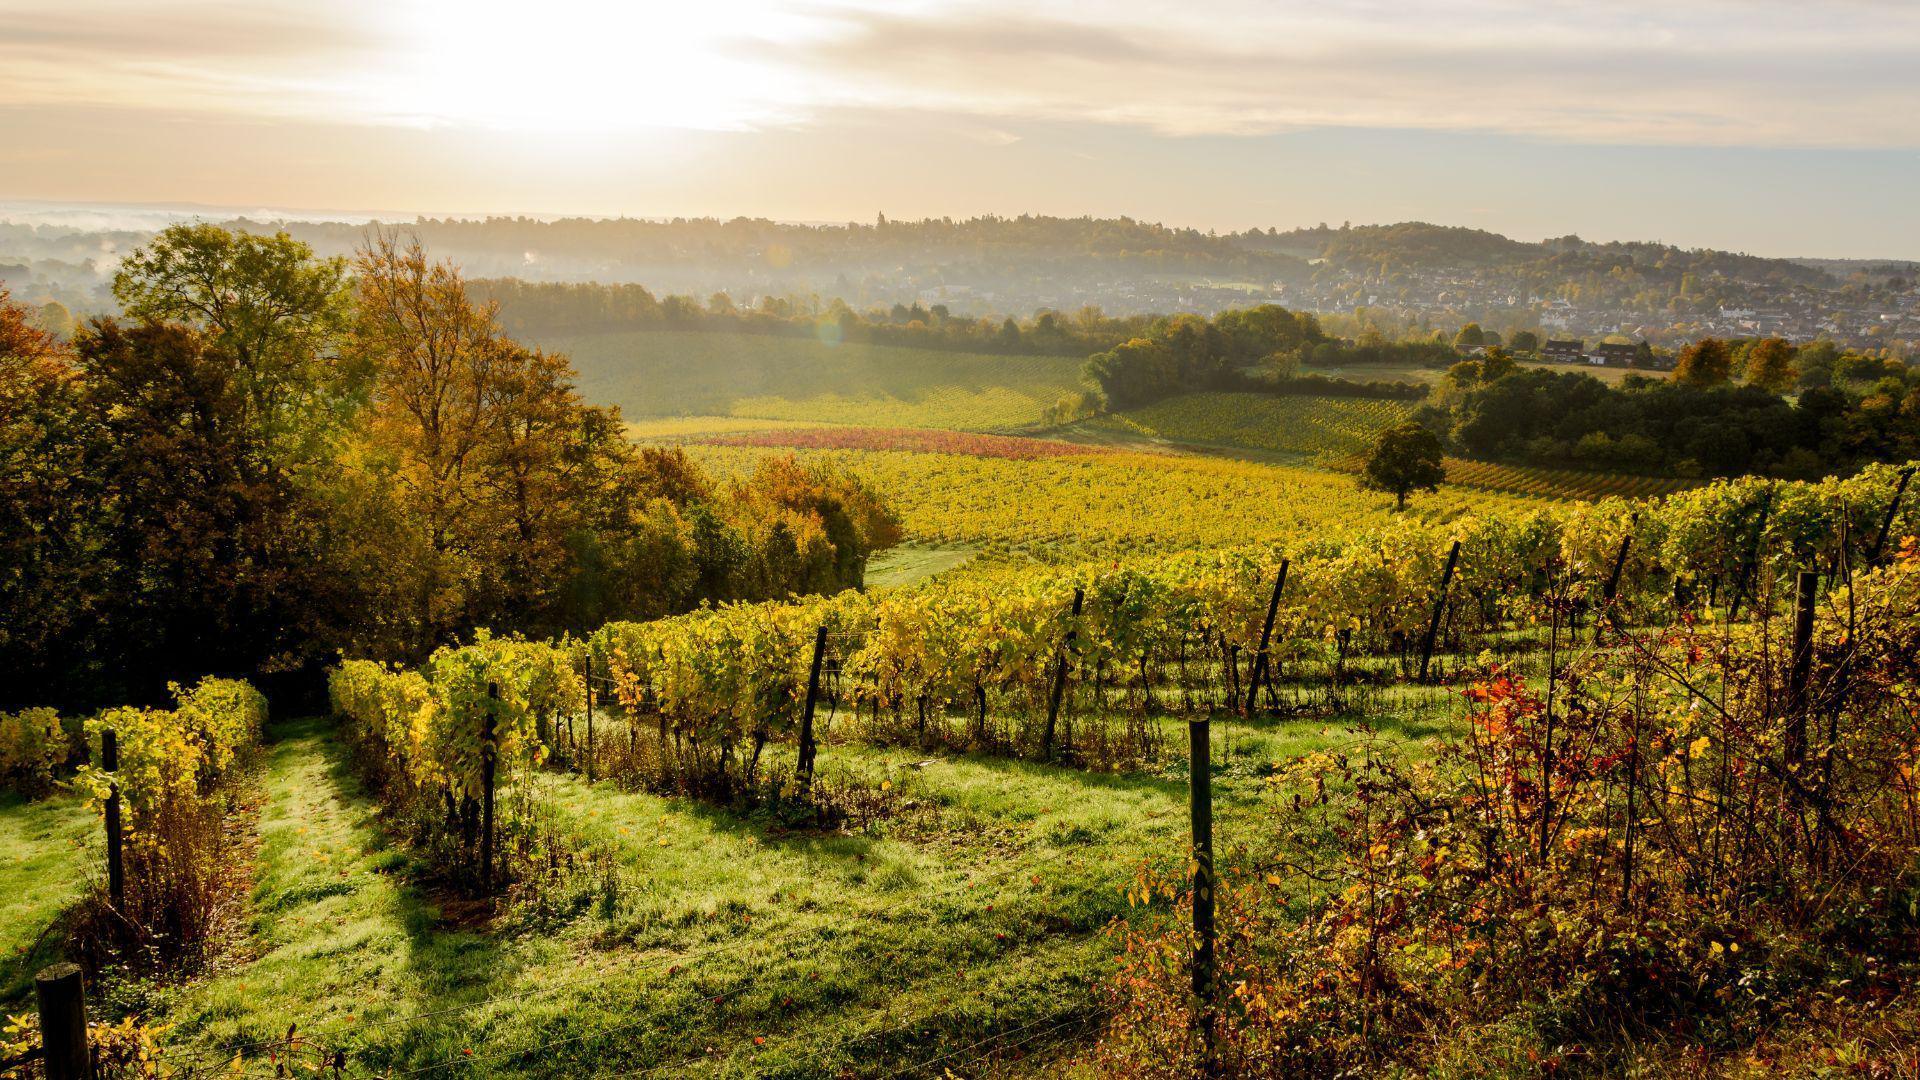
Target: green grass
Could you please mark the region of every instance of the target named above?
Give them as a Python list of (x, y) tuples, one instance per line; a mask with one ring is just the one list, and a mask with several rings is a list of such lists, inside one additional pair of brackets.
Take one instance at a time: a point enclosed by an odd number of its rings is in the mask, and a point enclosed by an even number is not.
[(874, 555), (869, 563), (864, 582), (869, 588), (903, 585), (928, 579), (965, 564), (980, 552), (976, 546), (964, 544), (922, 544), (906, 543)]
[(1384, 429), (1404, 420), (1414, 409), (1406, 402), (1338, 397), (1276, 396), (1247, 393), (1202, 393), (1177, 396), (1143, 407), (1083, 421), (1076, 429), (1169, 444), (1258, 450), (1293, 456), (1346, 455), (1363, 451)]
[(74, 794), (62, 794), (29, 803), (11, 795), (0, 795), (0, 1001), (16, 1002), (29, 993), (33, 971), (57, 959), (58, 933), (43, 934), (64, 908), (82, 895), (90, 875), (102, 864), (104, 843), (98, 817)]
[[(794, 1076), (978, 1075), (982, 1048), (1038, 1033), (1025, 1052), (1073, 1045), (1096, 1023), (1115, 941), (1103, 931), (1115, 917), (1140, 917), (1124, 890), (1144, 862), (1176, 874), (1185, 861), (1186, 790), (1183, 719), (1160, 721), (1169, 757), (1154, 770), (1110, 776), (1027, 762), (848, 743), (844, 717), (823, 721), (823, 775), (891, 784), (903, 809), (883, 827), (851, 834), (790, 833), (757, 816), (548, 773), (533, 780), (557, 830), (592, 854), (566, 884), (490, 923), (422, 891), (424, 872), (381, 828), (326, 724), (311, 722), (277, 728), (262, 779), (266, 794), (251, 934), (211, 976), (178, 988), (147, 987), (150, 1013), (169, 1024), (167, 1057), (177, 1065), (227, 1060), (234, 1044), (283, 1036), (291, 1023), (317, 1047), (346, 1049), (351, 1073), (435, 1067), (433, 1074), (464, 1077), (613, 1075)], [(1216, 829), (1233, 861), (1259, 851), (1270, 764), (1345, 737), (1337, 722), (1217, 722)], [(767, 767), (791, 767), (781, 750)]]
[(1082, 357), (1009, 356), (865, 344), (831, 344), (806, 338), (683, 331), (645, 331), (547, 337), (537, 344), (568, 353), (580, 374), (580, 390), (591, 402), (618, 405), (629, 419), (707, 415), (868, 425), (993, 431), (1032, 426), (1062, 393), (1078, 388)]

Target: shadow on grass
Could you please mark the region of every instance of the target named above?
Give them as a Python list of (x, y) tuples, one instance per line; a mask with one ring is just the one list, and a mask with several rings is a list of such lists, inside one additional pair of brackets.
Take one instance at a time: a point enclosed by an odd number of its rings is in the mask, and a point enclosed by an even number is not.
[[(325, 718), (305, 718), (272, 725), (268, 731), (268, 770), (283, 783), (300, 783), (301, 757), (314, 758), (331, 791), (324, 795), (280, 795), (298, 815), (304, 803), (334, 800), (343, 814), (342, 830), (361, 870), (393, 882), (384, 909), (355, 912), (381, 919), (399, 932), (405, 990), (393, 995), (391, 1018), (375, 1017), (354, 1029), (361, 1065), (428, 1064), (455, 1051), (473, 1017), (458, 1009), (523, 989), (515, 983), (525, 967), (501, 935), (449, 925), (442, 898), (426, 887), (430, 872), (391, 829), (354, 766), (350, 752), (336, 736), (335, 725)], [(356, 890), (344, 881), (310, 883), (297, 874), (291, 882), (264, 877), (255, 895), (262, 909), (303, 929), (308, 925), (302, 908), (334, 896), (353, 896)], [(302, 963), (327, 961), (326, 945), (314, 949), (298, 939), (289, 947), (287, 975), (297, 977)], [(283, 859), (298, 852), (280, 852)]]

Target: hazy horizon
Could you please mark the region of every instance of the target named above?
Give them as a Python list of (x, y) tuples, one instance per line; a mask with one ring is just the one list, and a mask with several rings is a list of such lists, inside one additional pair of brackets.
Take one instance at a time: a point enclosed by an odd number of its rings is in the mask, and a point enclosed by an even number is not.
[(1207, 229), (1418, 220), (1477, 227), (1524, 239), (1571, 234), (1802, 257), (1901, 258), (1920, 253), (1910, 180), (1920, 159), (1920, 9), (1880, 0), (1798, 5), (1776, 0), (1545, 6), (1508, 0), (1177, 4), (1154, 0), (1062, 5), (1042, 16), (996, 0), (729, 0), (699, 7), (356, 0), (318, 10), (287, 0), (237, 4), (208, 0), (0, 0), (0, 198), (76, 203), (409, 208), (407, 214), (666, 217), (749, 216), (804, 222), (1001, 214), (1124, 216)]
[[(453, 211), (430, 209), (308, 207), (172, 202), (88, 202), (11, 198), (0, 192), (0, 224), (57, 226), (85, 231), (155, 231), (173, 222), (238, 220), (357, 224), (362, 223), (404, 224), (416, 218), (482, 220), (490, 218), (522, 218), (544, 221), (570, 219), (590, 221), (704, 219), (724, 221), (742, 218), (770, 220), (783, 225), (822, 227), (872, 223), (878, 213), (899, 221), (980, 216), (1125, 217), (1173, 228), (1225, 233), (1272, 227), (1282, 232), (1344, 223), (1326, 221), (1266, 222), (1228, 228), (1136, 215), (1041, 214), (1033, 211), (982, 211), (977, 215), (940, 214), (916, 215), (894, 214), (883, 207), (864, 218), (780, 218), (762, 214), (725, 212), (674, 214), (563, 212), (516, 209)], [(1578, 234), (1589, 242), (1646, 242), (1668, 244), (1685, 249), (1708, 248), (1769, 258), (1874, 262), (1920, 262), (1920, 256), (1901, 253), (1841, 254), (1813, 251), (1765, 251), (1717, 245), (1690, 244), (1659, 236)], [(1563, 236), (1569, 232), (1518, 235), (1473, 222), (1407, 218), (1391, 220), (1343, 222), (1357, 227), (1394, 225), (1413, 220), (1441, 226), (1483, 229), (1529, 244)]]

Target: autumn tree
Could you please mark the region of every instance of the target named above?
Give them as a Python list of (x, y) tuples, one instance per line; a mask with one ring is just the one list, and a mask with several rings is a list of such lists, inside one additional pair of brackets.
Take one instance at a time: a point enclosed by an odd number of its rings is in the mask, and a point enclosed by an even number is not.
[(1789, 343), (1779, 337), (1769, 337), (1754, 344), (1747, 354), (1746, 379), (1749, 384), (1774, 393), (1782, 393), (1793, 386), (1799, 374), (1794, 365), (1794, 349)]
[(205, 332), (233, 363), (244, 423), (258, 427), (278, 463), (326, 454), (325, 440), (352, 415), (364, 386), (364, 370), (339, 351), (350, 314), (343, 259), (316, 259), (309, 246), (282, 233), (271, 237), (231, 231), (211, 224), (180, 224), (169, 227), (122, 262), (111, 285), (128, 319), (186, 324)]
[(1691, 343), (1681, 351), (1674, 373), (1674, 382), (1698, 388), (1707, 388), (1722, 385), (1730, 379), (1732, 364), (1731, 351), (1727, 343), (1720, 339), (1708, 337)]
[(1443, 450), (1439, 437), (1430, 429), (1418, 423), (1406, 422), (1382, 432), (1365, 461), (1360, 484), (1364, 489), (1388, 492), (1395, 496), (1397, 509), (1404, 509), (1408, 495), (1417, 489), (1435, 493), (1447, 474), (1442, 461)]

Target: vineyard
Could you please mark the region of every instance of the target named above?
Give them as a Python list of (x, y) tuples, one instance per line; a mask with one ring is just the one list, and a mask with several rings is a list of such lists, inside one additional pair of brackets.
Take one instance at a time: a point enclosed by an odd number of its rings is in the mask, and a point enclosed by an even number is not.
[(705, 414), (820, 423), (994, 431), (1030, 426), (1065, 393), (1079, 390), (1080, 359), (1050, 356), (1006, 356), (756, 335), (662, 331), (614, 333), (544, 339), (537, 344), (568, 353), (580, 374), (580, 390), (595, 401), (618, 406), (629, 419)]
[(777, 429), (743, 433), (726, 433), (709, 436), (702, 441), (715, 446), (778, 447), (812, 450), (872, 450), (935, 453), (1017, 460), (1079, 455), (1097, 452), (1094, 448), (1062, 441), (928, 429), (846, 427)]
[[(1694, 343), (1675, 385), (1628, 390), (1455, 366), (1443, 395), (1254, 375), (1293, 355), (1456, 362), (1444, 342), (1338, 343), (1278, 306), (1156, 321), (1046, 312), (1002, 327), (906, 308), (827, 320), (812, 338), (658, 331), (514, 342), (455, 267), (396, 232), (372, 228), (352, 262), (321, 259), (293, 237), (181, 224), (124, 257), (110, 287), (124, 314), (55, 336), (0, 291), (5, 479), (0, 797), (0, 1080), (585, 1077), (1286, 1080), (1297, 1077), (1920, 1076), (1920, 499), (1895, 371), (1863, 398), (1813, 387), (1789, 404), (1778, 347), (1743, 346), (1741, 386), (1717, 391), (1722, 347)], [(1753, 475), (1700, 483), (1446, 461), (1438, 416), (1476, 453)], [(905, 341), (990, 333), (1005, 356), (838, 343), (840, 329)], [(548, 302), (628, 315), (644, 294), (539, 288)], [(675, 297), (657, 325), (726, 324), (723, 296), (705, 317)], [(1123, 343), (1086, 359), (1024, 353), (1112, 337)], [(1636, 428), (1634, 441), (1587, 440), (1594, 419)]]
[[(407, 667), (346, 659), (329, 676), (330, 721), (262, 726), (264, 703), (250, 686), (216, 678), (177, 691), (172, 709), (111, 709), (83, 723), (38, 709), (0, 717), (1, 769), (26, 801), (0, 810), (17, 846), (59, 839), (35, 868), (99, 864), (97, 819), (50, 787), (124, 810), (125, 896), (105, 904), (108, 881), (13, 900), (26, 920), (67, 920), (123, 968), (197, 971), (146, 1009), (165, 1026), (100, 1029), (94, 1037), (121, 1075), (675, 1075), (760, 1076), (1191, 1075), (1154, 1069), (1210, 1052), (1265, 1076), (1349, 1070), (1423, 1046), (1415, 1023), (1362, 993), (1360, 1031), (1335, 1012), (1308, 1041), (1272, 1033), (1327, 1002), (1239, 945), (1241, 933), (1370, 986), (1366, 956), (1278, 913), (1322, 904), (1399, 942), (1394, 977), (1474, 999), (1423, 959), (1453, 947), (1345, 899), (1392, 868), (1396, 890), (1432, 871), (1437, 846), (1416, 836), (1426, 774), (1458, 752), (1434, 742), (1464, 730), (1507, 741), (1464, 746), (1516, 769), (1623, 769), (1624, 756), (1579, 742), (1540, 765), (1535, 693), (1564, 679), (1566, 739), (1611, 739), (1589, 717), (1668, 725), (1658, 781), (1600, 782), (1569, 771), (1546, 806), (1514, 785), (1516, 828), (1611, 836), (1630, 790), (1671, 817), (1639, 838), (1639, 863), (1507, 854), (1515, 868), (1584, 882), (1599, 864), (1648, 907), (1687, 890), (1677, 838), (1716, 834), (1702, 801), (1771, 797), (1718, 765), (1779, 751), (1741, 728), (1685, 719), (1698, 685), (1651, 711), (1617, 709), (1682, 664), (1727, 682), (1726, 702), (1784, 699), (1759, 651), (1788, 619), (1796, 577), (1854, 602), (1825, 601), (1810, 632), (1900, 652), (1897, 630), (1920, 513), (1889, 468), (1823, 484), (1725, 481), (1656, 500), (1557, 502), (1446, 492), (1431, 514), (1392, 514), (1341, 476), (1308, 468), (1103, 450), (1025, 455), (1027, 439), (789, 428), (751, 433), (751, 445), (692, 444), (696, 458), (735, 475), (780, 449), (835, 463), (894, 496), (912, 536), (988, 546), (999, 555), (958, 574), (867, 592), (714, 608), (547, 642), (483, 635)], [(1260, 988), (1214, 1018), (1221, 1044), (1201, 1046), (1186, 986), (1188, 735), (1202, 730), (1214, 825), (1227, 844), (1222, 974)], [(1767, 955), (1716, 906), (1685, 932), (1643, 942), (1650, 970), (1686, 969), (1717, 987), (1739, 978), (1688, 953), (1703, 939)], [(1820, 792), (1870, 790), (1914, 753), (1897, 725), (1881, 725), (1842, 758)], [(1520, 905), (1461, 865), (1437, 885), (1420, 927), (1446, 927), (1442, 903)], [(1381, 791), (1381, 839), (1352, 840), (1356, 791)], [(1891, 829), (1882, 799), (1850, 808), (1834, 830)], [(251, 915), (243, 914), (210, 866), (249, 871)], [(1482, 931), (1510, 971), (1541, 945)], [(236, 934), (248, 942), (234, 963), (205, 958)], [(99, 911), (121, 911), (135, 931), (93, 928)], [(1848, 701), (1884, 688), (1861, 677)], [(11, 948), (45, 959), (23, 932)]]
[[(975, 544), (998, 560), (1060, 562), (1143, 553), (1281, 542), (1331, 525), (1342, 531), (1390, 521), (1392, 499), (1359, 491), (1350, 478), (1317, 468), (1197, 456), (1116, 451), (1021, 460), (960, 454), (899, 452), (888, 450), (798, 450), (801, 460), (840, 468), (888, 496), (909, 537), (922, 542)], [(1440, 519), (1474, 511), (1531, 505), (1527, 500), (1496, 493), (1450, 487), (1415, 513)], [(721, 475), (745, 476), (772, 448), (691, 446), (695, 459)]]
[(1082, 422), (1079, 428), (1178, 443), (1234, 447), (1319, 458), (1352, 455), (1364, 450), (1381, 431), (1407, 419), (1413, 408), (1404, 402), (1350, 398), (1218, 393), (1203, 393), (1178, 396), (1155, 404)]

